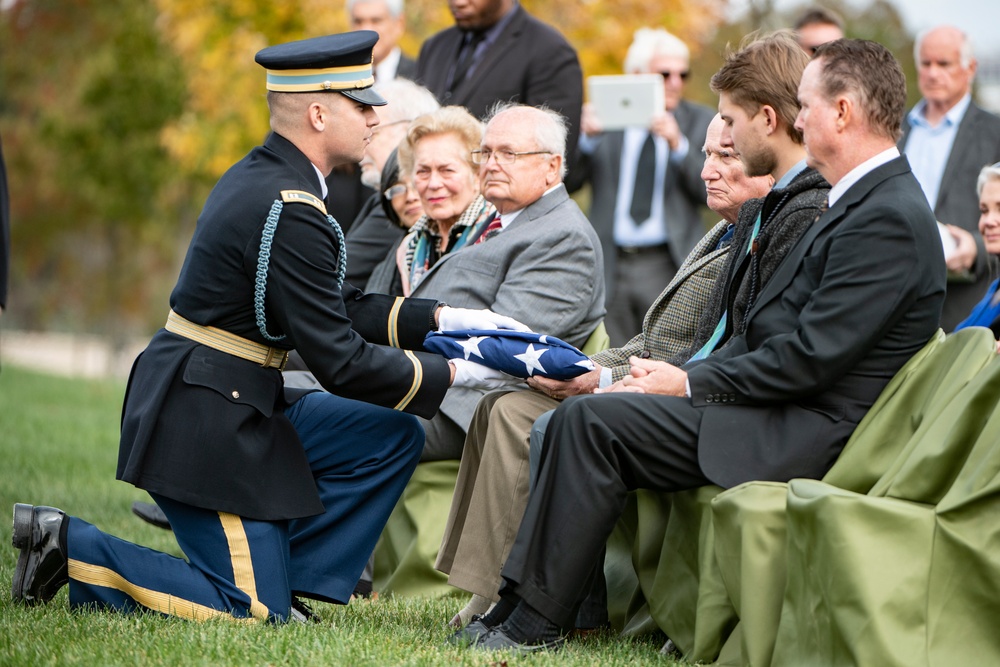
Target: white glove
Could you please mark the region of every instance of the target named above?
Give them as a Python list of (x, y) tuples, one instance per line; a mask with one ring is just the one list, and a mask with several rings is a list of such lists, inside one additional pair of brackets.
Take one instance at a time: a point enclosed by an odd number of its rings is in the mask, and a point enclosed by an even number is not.
[(471, 330), (488, 330), (505, 329), (526, 332), (531, 332), (530, 328), (512, 318), (497, 314), (490, 310), (484, 309), (477, 310), (444, 306), (439, 313), (438, 331)]
[(465, 387), (491, 390), (522, 382), (521, 379), (472, 361), (456, 358), (448, 361), (455, 366), (455, 376), (451, 387)]

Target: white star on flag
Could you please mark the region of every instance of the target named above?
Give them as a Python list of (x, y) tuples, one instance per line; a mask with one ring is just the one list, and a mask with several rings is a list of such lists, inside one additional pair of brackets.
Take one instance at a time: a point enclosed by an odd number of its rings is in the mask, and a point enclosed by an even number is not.
[(471, 337), (463, 341), (456, 341), (456, 344), (464, 349), (464, 356), (465, 360), (469, 360), (471, 354), (474, 354), (483, 360), (484, 356), (479, 349), (479, 343), (487, 338), (486, 336), (479, 336), (477, 337)]
[(533, 376), (533, 370), (537, 370), (543, 373), (547, 372), (539, 361), (540, 357), (548, 351), (547, 349), (535, 350), (532, 344), (528, 344), (526, 350), (523, 354), (513, 355), (516, 359), (525, 363), (527, 374)]

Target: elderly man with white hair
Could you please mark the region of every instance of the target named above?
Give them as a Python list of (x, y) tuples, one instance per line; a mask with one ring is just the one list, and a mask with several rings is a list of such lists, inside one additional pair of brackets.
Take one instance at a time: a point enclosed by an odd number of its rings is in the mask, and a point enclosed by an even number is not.
[(961, 30), (952, 26), (937, 26), (918, 35), (915, 45), (915, 59), (918, 70), (918, 86), (923, 97), (904, 119), (902, 137), (898, 144), (900, 150), (905, 153), (941, 227), (949, 276), (941, 326), (948, 332), (967, 314), (986, 290), (995, 274), (995, 261), (987, 251), (977, 231), (979, 203), (975, 187), (977, 176), (982, 166), (1000, 161), (1000, 118), (980, 108), (972, 99), (971, 90), (977, 66), (971, 41)]
[(406, 135), (409, 124), (414, 118), (434, 111), (440, 107), (437, 100), (429, 90), (407, 79), (396, 79), (374, 86), (388, 103), (379, 110), (380, 123), (374, 131), (360, 163), (362, 182), (375, 191), (364, 204), (346, 235), (346, 247), (350, 260), (345, 278), (353, 285), (365, 290), (373, 269), (399, 244), (405, 234), (405, 230), (388, 219), (381, 204), (384, 194), (380, 188), (383, 165)]
[(700, 151), (715, 111), (682, 99), (689, 72), (689, 49), (680, 39), (662, 29), (638, 29), (624, 61), (625, 73), (654, 73), (663, 76), (664, 111), (654, 118), (650, 126), (605, 132), (589, 105), (583, 105), (579, 166), (570, 172), (570, 190), (589, 182), (592, 187), (592, 202), (588, 216), (601, 238), (604, 252), (608, 315), (605, 323), (613, 345), (621, 346), (641, 330), (644, 315), (706, 230), (700, 219), (707, 193), (700, 176), (703, 163)]
[(405, 9), (404, 0), (347, 0), (346, 5), (352, 30), (373, 30), (379, 34), (379, 39), (373, 50), (374, 77), (377, 83), (383, 83), (399, 78), (414, 79), (416, 74), (416, 61), (402, 53), (398, 43), (405, 31)]

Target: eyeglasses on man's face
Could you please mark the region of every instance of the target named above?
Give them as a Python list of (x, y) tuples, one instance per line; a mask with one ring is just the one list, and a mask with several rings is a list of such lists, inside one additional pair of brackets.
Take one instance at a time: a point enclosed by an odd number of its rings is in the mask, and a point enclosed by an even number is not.
[(518, 152), (507, 150), (503, 150), (493, 151), (489, 149), (481, 149), (471, 151), (473, 163), (480, 165), (488, 163), (491, 157), (496, 159), (497, 164), (506, 165), (514, 163), (518, 157), (532, 155), (551, 155), (552, 151), (526, 151)]

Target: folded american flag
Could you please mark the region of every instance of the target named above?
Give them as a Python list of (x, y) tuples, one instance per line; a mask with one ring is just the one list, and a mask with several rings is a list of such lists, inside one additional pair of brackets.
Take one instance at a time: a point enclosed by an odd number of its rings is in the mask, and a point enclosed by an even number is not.
[(475, 362), (516, 377), (525, 378), (536, 375), (561, 380), (571, 379), (595, 368), (593, 362), (575, 347), (555, 337), (531, 332), (522, 332), (507, 330), (456, 330), (444, 332), (429, 332), (425, 338), (424, 347), (428, 351), (437, 353), (449, 359), (460, 358)]

